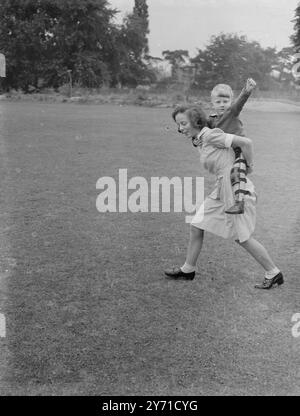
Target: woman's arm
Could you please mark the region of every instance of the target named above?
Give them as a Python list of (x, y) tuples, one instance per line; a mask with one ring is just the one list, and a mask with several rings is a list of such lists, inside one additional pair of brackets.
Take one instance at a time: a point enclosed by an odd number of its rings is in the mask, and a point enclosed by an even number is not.
[(232, 141), (232, 147), (240, 147), (247, 164), (248, 169), (248, 173), (251, 173), (253, 170), (253, 147), (252, 140), (248, 138), (235, 135), (234, 134)]

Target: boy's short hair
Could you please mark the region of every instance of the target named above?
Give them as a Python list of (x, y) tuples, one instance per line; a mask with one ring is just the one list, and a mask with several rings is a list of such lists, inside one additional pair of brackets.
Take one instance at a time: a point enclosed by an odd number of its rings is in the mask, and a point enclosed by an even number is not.
[(211, 98), (222, 97), (233, 99), (234, 94), (232, 89), (229, 85), (225, 84), (217, 84), (213, 89), (211, 92)]

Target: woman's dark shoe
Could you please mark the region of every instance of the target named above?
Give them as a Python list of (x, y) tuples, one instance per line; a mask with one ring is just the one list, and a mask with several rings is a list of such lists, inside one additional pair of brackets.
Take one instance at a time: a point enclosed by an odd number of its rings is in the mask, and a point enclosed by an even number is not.
[(185, 273), (178, 267), (173, 267), (173, 268), (165, 270), (165, 275), (175, 280), (193, 280), (195, 276), (195, 272)]
[(277, 284), (278, 286), (283, 284), (284, 282), (283, 276), (281, 272), (271, 279), (267, 279), (266, 277), (262, 283), (263, 284), (257, 284), (256, 283), (255, 288), (262, 289), (270, 289), (273, 285)]

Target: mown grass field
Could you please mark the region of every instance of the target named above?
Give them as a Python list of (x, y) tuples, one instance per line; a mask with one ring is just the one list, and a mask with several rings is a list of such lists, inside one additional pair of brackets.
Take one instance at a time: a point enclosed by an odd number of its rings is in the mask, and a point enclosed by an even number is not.
[[(99, 213), (96, 208), (96, 181), (103, 176), (118, 177), (118, 168), (128, 168), (128, 177), (141, 176), (149, 180), (153, 176), (202, 176), (197, 151), (181, 136), (177, 134), (168, 109), (97, 105), (18, 103), (3, 101), (0, 105), (1, 210), (0, 215), (0, 312), (6, 315), (6, 338), (0, 338), (0, 395), (300, 395), (300, 339), (292, 336), (292, 316), (300, 311), (299, 256), (299, 226), (300, 121), (299, 112), (248, 110), (242, 116), (248, 134), (255, 142), (255, 172), (252, 177), (258, 191), (257, 224), (255, 235), (268, 249), (285, 275), (286, 284), (270, 291), (256, 291), (252, 286), (263, 278), (262, 269), (233, 242), (207, 234), (203, 251), (199, 259), (197, 278), (191, 282), (173, 282), (164, 278), (163, 268), (184, 262), (189, 228), (184, 219), (185, 213)], [(210, 178), (205, 181), (207, 192), (214, 181)]]

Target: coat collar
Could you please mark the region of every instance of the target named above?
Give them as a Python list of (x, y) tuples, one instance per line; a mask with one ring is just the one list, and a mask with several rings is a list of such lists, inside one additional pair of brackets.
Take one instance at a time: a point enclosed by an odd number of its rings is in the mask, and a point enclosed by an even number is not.
[(209, 127), (203, 127), (201, 131), (198, 133), (197, 138), (202, 138), (202, 137), (206, 132), (210, 130)]
[(195, 147), (201, 147), (203, 143), (203, 134), (204, 136), (205, 132), (211, 130), (207, 127), (204, 127), (197, 135), (197, 136), (192, 139), (192, 142)]

